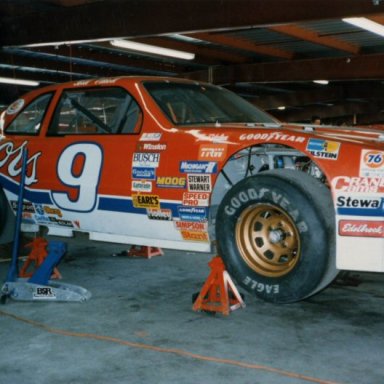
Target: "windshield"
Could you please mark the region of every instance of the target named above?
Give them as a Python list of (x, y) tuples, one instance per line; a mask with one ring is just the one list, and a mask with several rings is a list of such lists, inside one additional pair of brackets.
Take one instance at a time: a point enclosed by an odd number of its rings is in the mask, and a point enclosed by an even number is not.
[(201, 124), (224, 123), (278, 123), (271, 116), (254, 106), (235, 94), (225, 89), (220, 87), (195, 83), (161, 82), (145, 82), (144, 86), (159, 106), (171, 121), (177, 125)]

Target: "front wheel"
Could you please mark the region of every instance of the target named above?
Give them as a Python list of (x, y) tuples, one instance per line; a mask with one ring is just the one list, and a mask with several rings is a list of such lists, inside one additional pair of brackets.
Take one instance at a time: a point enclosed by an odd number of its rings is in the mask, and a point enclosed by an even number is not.
[(329, 189), (307, 174), (291, 170), (273, 170), (242, 180), (227, 193), (220, 205), (217, 217), (216, 235), (219, 253), (233, 277), (246, 289), (266, 301), (284, 303), (299, 301), (316, 293), (329, 284), (337, 274), (335, 263), (335, 214)]

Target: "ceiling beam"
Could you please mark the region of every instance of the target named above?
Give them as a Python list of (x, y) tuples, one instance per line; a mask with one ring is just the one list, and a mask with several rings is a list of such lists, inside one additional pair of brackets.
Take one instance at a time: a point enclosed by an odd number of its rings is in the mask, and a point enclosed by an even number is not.
[(191, 1), (169, 0), (110, 0), (81, 4), (75, 7), (50, 7), (47, 11), (24, 13), (22, 4), (18, 7), (2, 7), (0, 14), (0, 46), (9, 46), (58, 41), (93, 39), (105, 37), (130, 37), (181, 32), (216, 30), (228, 28), (239, 28), (260, 25), (265, 26), (322, 19), (328, 19), (384, 13), (384, 3), (370, 0), (334, 0), (331, 7), (328, 0), (290, 0), (287, 8), (287, 0), (201, 0)]
[(293, 59), (293, 53), (288, 51), (276, 48), (272, 46), (260, 45), (255, 44), (240, 38), (236, 38), (231, 36), (227, 36), (223, 34), (207, 33), (197, 33), (193, 34), (190, 34), (191, 37), (217, 44), (219, 44), (239, 50), (249, 51), (257, 54), (281, 58), (286, 59)]
[(200, 71), (188, 74), (184, 74), (184, 76), (194, 80), (207, 81), (217, 84), (229, 84), (245, 82), (279, 82), (312, 81), (316, 79), (338, 80), (379, 79), (384, 78), (384, 54), (371, 54), (350, 57), (311, 59), (266, 63), (244, 64), (238, 65), (214, 67), (207, 71)]
[(283, 25), (273, 26), (269, 28), (270, 30), (302, 40), (332, 48), (353, 54), (358, 54), (360, 50), (359, 46), (328, 36), (321, 36), (317, 33), (308, 29), (303, 28), (293, 24), (291, 25)]

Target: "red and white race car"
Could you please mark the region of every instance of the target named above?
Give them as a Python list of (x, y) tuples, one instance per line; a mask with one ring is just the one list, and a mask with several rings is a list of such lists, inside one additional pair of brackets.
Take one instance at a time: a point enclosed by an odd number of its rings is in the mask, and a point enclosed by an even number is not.
[(207, 84), (172, 78), (137, 77), (120, 77), (72, 82), (39, 89), (14, 102), (2, 115), (2, 135), (0, 143), (0, 222), (4, 242), (16, 210), (21, 170), (21, 156), (24, 148), (28, 149), (23, 210), (23, 221), (48, 228), (51, 235), (72, 236), (74, 231), (89, 232), (89, 239), (206, 252), (215, 245), (227, 268), (241, 286), (265, 300), (282, 303), (300, 300), (312, 295), (329, 284), (340, 269), (384, 272), (384, 133), (377, 130), (316, 126), (284, 125), (227, 90)]

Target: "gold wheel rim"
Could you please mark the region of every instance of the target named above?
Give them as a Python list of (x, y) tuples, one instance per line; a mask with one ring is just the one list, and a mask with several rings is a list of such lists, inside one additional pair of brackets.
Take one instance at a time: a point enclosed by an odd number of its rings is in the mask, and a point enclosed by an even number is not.
[(300, 238), (298, 230), (295, 224), (289, 215), (283, 210), (278, 207), (268, 204), (258, 204), (249, 207), (243, 211), (238, 220), (236, 226), (236, 240), (241, 256), (244, 260), (254, 271), (263, 276), (270, 277), (280, 277), (290, 272), (296, 265), (300, 257)]

